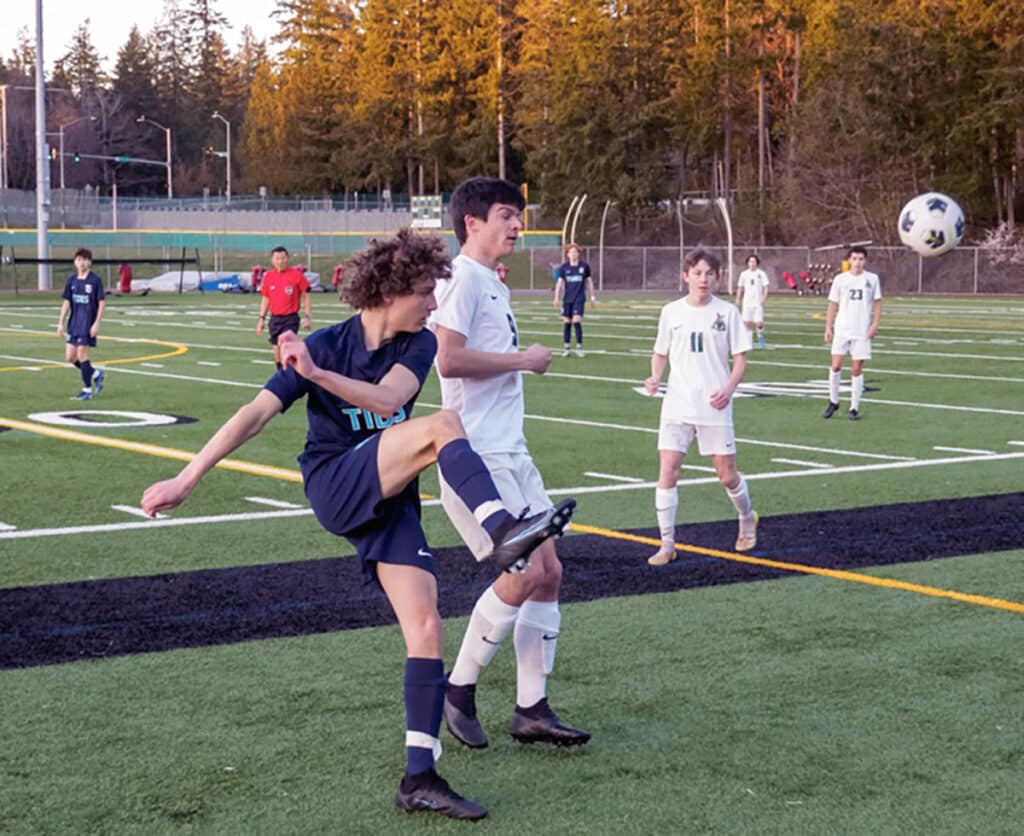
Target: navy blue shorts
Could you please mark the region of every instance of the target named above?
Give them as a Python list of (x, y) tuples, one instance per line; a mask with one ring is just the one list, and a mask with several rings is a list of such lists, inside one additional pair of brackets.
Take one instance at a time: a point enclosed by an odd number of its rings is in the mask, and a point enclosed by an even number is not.
[(583, 316), (585, 303), (585, 299), (579, 299), (573, 302), (563, 302), (562, 315), (565, 318), (571, 318), (574, 316)]
[(66, 343), (71, 345), (95, 347), (97, 344), (97, 339), (86, 334), (74, 334), (68, 333), (66, 337)]
[(377, 460), (380, 437), (379, 433), (345, 453), (321, 463), (304, 478), (306, 494), (319, 522), (329, 532), (346, 538), (355, 548), (360, 560), (364, 584), (376, 579), (376, 563), (417, 566), (436, 576), (436, 567), (421, 525), (418, 480), (414, 480), (394, 497), (382, 498)]

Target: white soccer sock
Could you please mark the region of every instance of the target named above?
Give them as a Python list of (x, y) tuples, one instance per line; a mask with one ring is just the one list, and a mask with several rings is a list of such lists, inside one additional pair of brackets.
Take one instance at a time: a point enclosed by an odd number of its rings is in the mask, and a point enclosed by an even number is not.
[(740, 517), (749, 519), (753, 512), (746, 481), (741, 474), (739, 483), (733, 488), (726, 488), (727, 495), (738, 512)]
[(476, 683), (481, 671), (492, 659), (504, 639), (515, 623), (520, 608), (506, 604), (497, 594), (492, 585), (485, 590), (478, 600), (471, 615), (456, 662), (449, 676), (449, 682), (454, 685), (467, 685)]
[(863, 374), (852, 376), (851, 410), (859, 410), (860, 401), (864, 390), (864, 379)]
[(560, 613), (557, 601), (527, 601), (521, 606), (515, 628), (514, 637), (517, 665), (517, 705), (526, 708), (534, 705), (546, 696), (546, 677), (552, 671), (556, 646), (560, 628)]
[(655, 501), (656, 515), (663, 547), (673, 551), (675, 543), (675, 528), (678, 505), (678, 492), (677, 488), (664, 489), (659, 487), (656, 490)]
[(833, 403), (839, 403), (840, 399), (840, 393), (841, 371), (833, 372), (830, 368), (829, 379), (829, 389), (830, 401)]

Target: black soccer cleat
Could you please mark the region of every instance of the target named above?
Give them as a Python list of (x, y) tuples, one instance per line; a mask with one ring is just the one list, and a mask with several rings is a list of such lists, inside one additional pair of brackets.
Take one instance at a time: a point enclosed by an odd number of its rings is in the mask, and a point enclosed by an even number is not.
[(822, 418), (827, 419), (831, 418), (839, 408), (839, 403), (830, 401), (825, 409), (822, 414)]
[(509, 729), (511, 736), (521, 743), (548, 743), (565, 747), (582, 745), (588, 742), (592, 736), (589, 732), (571, 727), (561, 722), (544, 698), (534, 705), (527, 709), (516, 707)]
[(426, 811), (439, 813), (450, 818), (465, 820), (477, 820), (485, 817), (489, 814), (486, 808), (469, 799), (463, 797), (450, 788), (447, 782), (432, 769), (422, 773), (404, 776), (395, 797), (395, 803), (398, 808), (410, 812)]
[[(449, 684), (446, 693), (443, 708), (443, 715), (447, 729), (455, 739), (469, 748), (482, 749), (488, 747), (488, 739), (477, 717), (475, 702), (475, 685), (457, 686)], [(461, 709), (451, 697), (453, 690), (457, 690), (458, 700), (462, 705)]]
[(850, 409), (848, 415), (848, 419), (852, 421), (856, 421), (860, 420), (859, 413), (857, 409)]
[(570, 498), (561, 501), (555, 506), (543, 512), (519, 520), (508, 529), (496, 544), (491, 556), (495, 565), (503, 571), (517, 572), (525, 569), (532, 552), (546, 540), (563, 534), (570, 521), (576, 506), (575, 500)]

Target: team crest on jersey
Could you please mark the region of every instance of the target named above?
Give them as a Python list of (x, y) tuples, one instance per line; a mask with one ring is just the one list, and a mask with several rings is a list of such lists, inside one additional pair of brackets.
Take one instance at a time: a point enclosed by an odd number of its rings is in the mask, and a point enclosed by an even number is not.
[(716, 314), (716, 318), (715, 322), (711, 325), (712, 330), (722, 332), (726, 331), (727, 327), (724, 319), (722, 314), (718, 313), (720, 314)]
[(285, 291), (286, 295), (292, 295), (293, 293), (293, 287), (289, 285), (285, 287)]
[(85, 286), (85, 290), (87, 294), (91, 294), (93, 290), (93, 286), (88, 284)]

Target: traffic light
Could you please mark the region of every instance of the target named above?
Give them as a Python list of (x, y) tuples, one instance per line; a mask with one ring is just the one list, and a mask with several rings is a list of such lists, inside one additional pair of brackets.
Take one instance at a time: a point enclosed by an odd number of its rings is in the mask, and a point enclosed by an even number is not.
[(81, 156), (79, 152), (75, 151), (73, 154), (73, 160), (76, 164), (81, 162)]

